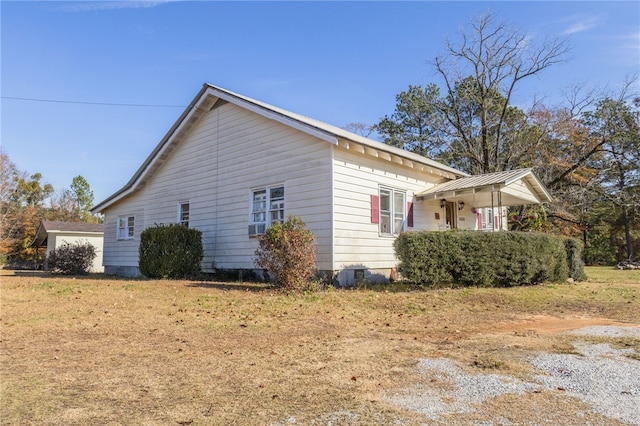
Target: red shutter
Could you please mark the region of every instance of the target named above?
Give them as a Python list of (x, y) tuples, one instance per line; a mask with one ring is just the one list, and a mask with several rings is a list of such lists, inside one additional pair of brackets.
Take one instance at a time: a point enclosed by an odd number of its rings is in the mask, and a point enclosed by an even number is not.
[(483, 229), (482, 224), (483, 220), (482, 217), (482, 213), (480, 212), (478, 212), (477, 217), (477, 228), (478, 230), (482, 230)]
[(379, 196), (377, 195), (372, 195), (370, 196), (371, 204), (371, 223), (373, 223), (378, 224), (380, 220), (379, 200)]
[(413, 214), (413, 203), (411, 202), (407, 202), (407, 227), (411, 227), (411, 229), (414, 225)]

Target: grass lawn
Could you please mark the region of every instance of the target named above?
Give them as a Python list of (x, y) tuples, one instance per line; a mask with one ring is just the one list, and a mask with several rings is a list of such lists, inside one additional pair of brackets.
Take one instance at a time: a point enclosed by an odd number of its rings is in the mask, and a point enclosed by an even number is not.
[[(533, 374), (525, 359), (538, 351), (571, 352), (571, 338), (559, 332), (592, 324), (640, 325), (640, 271), (619, 271), (609, 268), (587, 268), (588, 281), (503, 289), (474, 288), (401, 291), (390, 289), (335, 290), (299, 295), (284, 295), (259, 284), (182, 281), (127, 280), (101, 276), (82, 278), (56, 277), (38, 273), (15, 273), (3, 270), (0, 279), (0, 423), (4, 425), (93, 424), (169, 425), (344, 424), (424, 424), (428, 419), (388, 403), (384, 395), (416, 381), (415, 367), (420, 358), (445, 357), (456, 360), (471, 372), (493, 370), (523, 378)], [(531, 410), (557, 410), (569, 417), (581, 404), (567, 403), (553, 394), (542, 393), (517, 403), (504, 397), (478, 409), (474, 419), (486, 421), (502, 411), (518, 416), (519, 425), (535, 420)], [(640, 355), (640, 340), (620, 339), (611, 343), (635, 349)], [(445, 419), (442, 424), (470, 424), (462, 417)], [(602, 417), (594, 417), (594, 424), (619, 424)]]

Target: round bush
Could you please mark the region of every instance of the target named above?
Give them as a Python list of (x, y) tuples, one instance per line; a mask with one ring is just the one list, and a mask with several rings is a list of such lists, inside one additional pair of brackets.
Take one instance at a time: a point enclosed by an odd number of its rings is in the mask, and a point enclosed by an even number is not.
[(144, 230), (141, 234), (141, 240), (139, 248), (139, 268), (141, 273), (148, 278), (159, 278), (182, 279), (191, 278), (200, 274), (203, 255), (202, 236), (201, 231), (175, 224), (169, 225), (160, 225)]
[(97, 255), (95, 247), (88, 242), (78, 242), (74, 244), (70, 244), (66, 242), (50, 252), (47, 257), (45, 267), (52, 272), (69, 275), (80, 275), (87, 274), (90, 270), (94, 260)]

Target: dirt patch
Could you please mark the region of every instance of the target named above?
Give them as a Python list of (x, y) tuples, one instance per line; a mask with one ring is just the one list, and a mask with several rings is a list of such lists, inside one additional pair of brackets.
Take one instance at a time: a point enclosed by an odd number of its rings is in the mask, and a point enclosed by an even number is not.
[(539, 333), (557, 333), (580, 329), (591, 326), (625, 326), (640, 327), (640, 326), (627, 323), (606, 318), (599, 318), (579, 316), (570, 316), (558, 317), (546, 315), (532, 315), (517, 321), (500, 324), (496, 324), (494, 331), (500, 333), (522, 332), (530, 330)]

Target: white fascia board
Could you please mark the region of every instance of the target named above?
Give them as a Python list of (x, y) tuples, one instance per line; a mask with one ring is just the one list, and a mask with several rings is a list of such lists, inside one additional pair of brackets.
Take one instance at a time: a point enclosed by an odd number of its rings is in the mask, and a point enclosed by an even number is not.
[(93, 235), (100, 236), (104, 234), (104, 232), (84, 231), (65, 231), (55, 230), (51, 230), (46, 232), (49, 234), (58, 234), (56, 235), (63, 234), (76, 234)]

